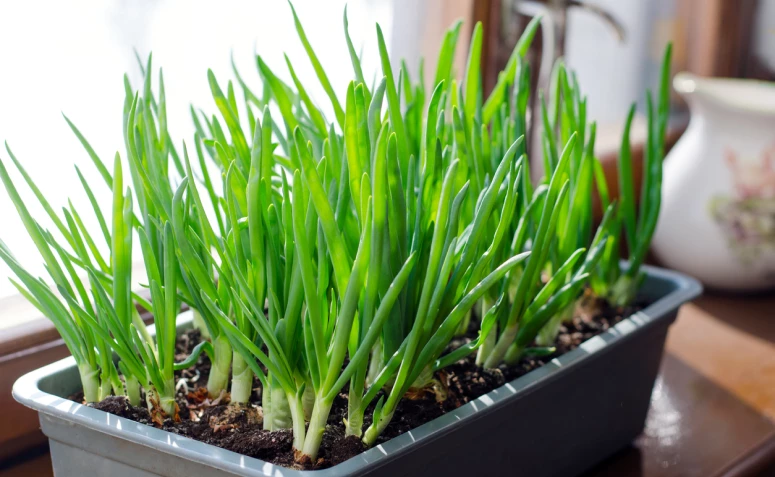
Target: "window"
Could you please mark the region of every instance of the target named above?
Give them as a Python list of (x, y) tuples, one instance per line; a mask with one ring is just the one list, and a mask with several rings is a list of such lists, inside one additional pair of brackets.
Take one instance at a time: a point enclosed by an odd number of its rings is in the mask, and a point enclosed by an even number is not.
[[(221, 2), (176, 0), (132, 0), (55, 2), (34, 0), (0, 5), (0, 41), (9, 47), (0, 50), (0, 62), (7, 66), (0, 92), (0, 130), (14, 153), (57, 212), (70, 198), (90, 230), (97, 230), (98, 224), (90, 212), (89, 202), (80, 185), (73, 164), (77, 164), (93, 188), (101, 205), (112, 196), (60, 113), (68, 114), (109, 168), (116, 150), (123, 154), (122, 113), (124, 94), (121, 76), (126, 72), (134, 88), (141, 84), (142, 76), (133, 48), (143, 60), (153, 50), (153, 69), (163, 68), (167, 96), (169, 122), (174, 141), (190, 140), (193, 130), (188, 104), (215, 112), (207, 80), (206, 71), (211, 67), (222, 84), (233, 78), (230, 54), (244, 79), (259, 88), (254, 52), (258, 53), (280, 77), (290, 82), (282, 52), (287, 53), (296, 71), (318, 104), (334, 116), (294, 29), (290, 9), (286, 2), (248, 0)], [(389, 46), (393, 35), (393, 2), (373, 0), (328, 1), (297, 0), (295, 4), (304, 27), (339, 96), (343, 97), (352, 71), (344, 40), (342, 18), (344, 6), (348, 2), (349, 30), (356, 46), (368, 51), (377, 51), (374, 24), (379, 20)], [(0, 194), (0, 237), (24, 266), (45, 277), (44, 265), (4, 190)], [(8, 279), (10, 271), (0, 263), (0, 331), (41, 316), (21, 299)], [(0, 153), (35, 218), (45, 214), (10, 162), (7, 151)], [(368, 55), (363, 64), (367, 80), (376, 76), (380, 67), (374, 55)]]

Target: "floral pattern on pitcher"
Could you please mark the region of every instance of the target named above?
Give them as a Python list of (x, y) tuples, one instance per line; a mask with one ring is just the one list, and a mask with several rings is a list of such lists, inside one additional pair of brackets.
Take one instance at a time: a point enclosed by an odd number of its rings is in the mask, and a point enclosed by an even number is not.
[(734, 196), (717, 196), (711, 199), (709, 206), (711, 215), (722, 230), (732, 251), (743, 264), (750, 264), (763, 254), (775, 254), (775, 143), (761, 153), (759, 158), (751, 158), (741, 157), (729, 147), (724, 152), (726, 165), (730, 172), (734, 188)]

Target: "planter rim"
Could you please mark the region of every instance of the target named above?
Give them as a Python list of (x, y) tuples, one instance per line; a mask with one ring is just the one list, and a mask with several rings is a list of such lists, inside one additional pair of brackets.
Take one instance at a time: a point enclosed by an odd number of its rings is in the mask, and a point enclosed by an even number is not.
[[(599, 357), (611, 344), (626, 340), (633, 331), (646, 328), (680, 306), (701, 294), (702, 287), (697, 280), (677, 272), (650, 266), (643, 266), (649, 279), (671, 283), (672, 290), (656, 299), (651, 305), (621, 321), (606, 331), (582, 343), (579, 347), (524, 375), (452, 411), (328, 469), (305, 471), (291, 469), (250, 457), (110, 414), (51, 394), (41, 390), (39, 384), (45, 377), (77, 365), (72, 357), (65, 358), (23, 375), (14, 384), (12, 394), (18, 402), (43, 414), (52, 416), (160, 451), (241, 475), (255, 477), (263, 476), (302, 477), (306, 476), (327, 477), (351, 475), (378, 467), (400, 457), (417, 441), (440, 438), (459, 425), (459, 421), (477, 419), (530, 392), (538, 383), (561, 378), (570, 368), (591, 357)], [(181, 317), (179, 324), (190, 320), (190, 312), (186, 312), (187, 317)]]

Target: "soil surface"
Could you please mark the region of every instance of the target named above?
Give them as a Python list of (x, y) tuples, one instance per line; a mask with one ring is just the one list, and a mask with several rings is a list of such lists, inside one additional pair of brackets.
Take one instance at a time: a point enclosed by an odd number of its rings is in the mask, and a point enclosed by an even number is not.
[[(177, 398), (180, 419), (176, 421), (148, 411), (147, 407), (134, 407), (123, 397), (113, 396), (90, 406), (134, 421), (150, 425), (248, 456), (255, 457), (282, 466), (300, 468), (294, 461), (292, 446), (292, 434), (291, 430), (269, 431), (263, 430), (260, 404), (261, 384), (256, 378), (250, 404), (237, 407), (228, 405), (228, 394), (224, 394), (215, 399), (209, 399), (205, 388), (210, 368), (209, 362), (204, 353), (193, 367), (176, 373), (178, 388)], [(392, 420), (377, 442), (381, 443), (428, 422), (477, 398), (577, 347), (586, 340), (601, 333), (642, 307), (636, 306), (618, 310), (596, 302), (576, 314), (573, 322), (562, 326), (555, 345), (556, 350), (553, 354), (541, 357), (524, 358), (515, 366), (486, 370), (474, 364), (475, 354), (448, 367), (435, 375), (447, 398), (438, 403), (437, 393), (431, 391), (415, 393), (400, 401)], [(307, 464), (306, 469), (322, 469), (338, 464), (366, 450), (359, 438), (345, 437), (343, 419), (347, 414), (347, 395), (343, 392), (334, 401), (316, 463)], [(178, 336), (176, 361), (182, 361), (201, 340), (199, 330), (190, 330)], [(462, 345), (475, 338), (478, 332), (478, 324), (472, 319), (468, 334), (451, 344), (451, 348)], [(367, 410), (364, 419), (364, 430), (370, 425), (376, 398)], [(81, 401), (83, 396), (79, 392), (70, 399)]]

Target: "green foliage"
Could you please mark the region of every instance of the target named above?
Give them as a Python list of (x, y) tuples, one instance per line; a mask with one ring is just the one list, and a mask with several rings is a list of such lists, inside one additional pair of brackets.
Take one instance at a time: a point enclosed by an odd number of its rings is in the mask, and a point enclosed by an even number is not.
[[(154, 96), (152, 59), (141, 65), (146, 80), (138, 92), (125, 80), (124, 159), (132, 184), (125, 192), (121, 159), (116, 155), (112, 175), (79, 130), (65, 118), (113, 195), (110, 223), (101, 212), (91, 185), (77, 171), (105, 241), (93, 239), (72, 205), (58, 216), (9, 149), (9, 155), (61, 238), (56, 238), (30, 215), (2, 161), (0, 176), (44, 262), (55, 288), (28, 273), (3, 245), (0, 256), (19, 278), (13, 284), (55, 324), (82, 370), (87, 399), (98, 400), (115, 390), (139, 402), (141, 386), (151, 406), (175, 415), (174, 371), (192, 365), (203, 350), (213, 362), (207, 388), (213, 398), (230, 388), (233, 404), (250, 401), (254, 375), (261, 382), (264, 426), (268, 431), (292, 427), (298, 459), (315, 461), (334, 398), (347, 388), (349, 400), (345, 431), (372, 445), (388, 425), (405, 394), (422, 390), (438, 393), (435, 372), (475, 353), (477, 363), (488, 368), (517, 362), (521, 357), (551, 354), (559, 325), (571, 315), (585, 287), (621, 306), (634, 298), (659, 209), (661, 162), (668, 109), (669, 48), (656, 109), (647, 96), (649, 132), (640, 205), (636, 206), (628, 134), (634, 110), (630, 112), (620, 155), (620, 200), (611, 202), (594, 149), (596, 124), (588, 124), (587, 105), (576, 80), (560, 61), (554, 68), (550, 99), (538, 98), (542, 113), (531, 127), (540, 127), (544, 177), (533, 185), (525, 138), (529, 130), (530, 69), (524, 60), (540, 21), (531, 21), (488, 97), (483, 94), (480, 73), (483, 31), (475, 26), (461, 83), (452, 63), (462, 25), (457, 23), (445, 33), (428, 99), (421, 62), (418, 78), (410, 78), (405, 63), (395, 72), (379, 25), (376, 31), (382, 75), (368, 88), (344, 17), (345, 38), (354, 73), (343, 98), (339, 99), (294, 10), (295, 29), (335, 114), (331, 123), (317, 106), (290, 59), (284, 58), (292, 83), (286, 84), (258, 55), (255, 62), (262, 84), (257, 95), (234, 68), (236, 82), (219, 82), (212, 70), (206, 73), (217, 115), (190, 108), (196, 132), (193, 141), (176, 150), (168, 131), (164, 79), (160, 70)], [(182, 363), (174, 363), (176, 319), (182, 303), (195, 310), (210, 337)], [(150, 300), (132, 292), (132, 249), (140, 242)], [(448, 344), (473, 322), (479, 336), (451, 352)], [(595, 232), (591, 202), (595, 185), (607, 212)], [(146, 332), (134, 304), (154, 312), (156, 339)], [(624, 270), (618, 265), (621, 229), (631, 258)], [(364, 412), (374, 403), (372, 424), (364, 430)]]
[[(632, 303), (644, 278), (641, 267), (646, 257), (657, 223), (661, 202), (662, 164), (664, 156), (665, 138), (669, 116), (670, 72), (672, 44), (665, 49), (661, 71), (658, 98), (656, 107), (650, 90), (646, 95), (647, 115), (647, 133), (643, 156), (643, 175), (639, 205), (637, 209), (630, 142), (630, 129), (635, 109), (634, 105), (630, 110), (625, 124), (618, 164), (618, 175), (620, 198), (618, 204), (611, 204), (605, 215), (613, 215), (607, 224), (608, 234), (614, 239), (593, 275), (590, 285), (596, 294), (608, 300), (611, 304), (621, 307)], [(624, 235), (627, 254), (620, 257), (619, 235)], [(608, 204), (607, 189), (599, 187), (601, 203)], [(626, 259), (627, 263), (620, 266), (619, 259)]]

